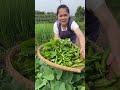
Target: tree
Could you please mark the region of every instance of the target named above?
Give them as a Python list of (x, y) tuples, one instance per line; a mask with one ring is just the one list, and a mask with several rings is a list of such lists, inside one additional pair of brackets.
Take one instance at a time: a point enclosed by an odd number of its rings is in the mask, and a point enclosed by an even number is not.
[(47, 15), (55, 15), (55, 13), (53, 12), (47, 12)]
[(40, 15), (45, 15), (45, 12), (41, 11), (37, 11), (36, 9), (35, 14)]
[(75, 14), (75, 20), (79, 22), (82, 21), (84, 21), (85, 11), (86, 10), (82, 7), (80, 5), (77, 9), (76, 13)]

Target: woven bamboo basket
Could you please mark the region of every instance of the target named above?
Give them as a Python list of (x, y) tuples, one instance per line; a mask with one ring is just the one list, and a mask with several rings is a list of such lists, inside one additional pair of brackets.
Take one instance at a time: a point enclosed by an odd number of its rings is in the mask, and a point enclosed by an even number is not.
[(52, 66), (53, 67), (67, 71), (69, 71), (79, 73), (85, 68), (84, 66), (80, 67), (76, 67), (74, 68), (60, 65), (54, 63), (44, 58), (40, 53), (41, 50), (43, 46), (41, 46), (43, 45), (39, 46), (37, 50), (37, 54), (42, 61), (48, 65)]
[(8, 52), (6, 56), (5, 61), (6, 67), (5, 68), (10, 75), (17, 81), (19, 82), (17, 83), (19, 83), (27, 90), (34, 90), (34, 82), (33, 82), (30, 80), (21, 75), (18, 71), (15, 70), (11, 63), (11, 61), (12, 61), (14, 56), (20, 52), (20, 47), (19, 46), (15, 46), (11, 48)]

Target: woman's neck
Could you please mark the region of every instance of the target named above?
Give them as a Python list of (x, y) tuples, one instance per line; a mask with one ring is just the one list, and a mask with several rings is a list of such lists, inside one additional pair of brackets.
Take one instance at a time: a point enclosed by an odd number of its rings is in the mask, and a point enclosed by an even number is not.
[(67, 25), (61, 25), (64, 31), (65, 30), (67, 29)]

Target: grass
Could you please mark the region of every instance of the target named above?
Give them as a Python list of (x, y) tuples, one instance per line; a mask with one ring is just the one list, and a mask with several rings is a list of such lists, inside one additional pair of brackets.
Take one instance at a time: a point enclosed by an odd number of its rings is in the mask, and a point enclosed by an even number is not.
[(85, 33), (85, 22), (77, 22), (77, 23), (79, 26), (80, 30), (84, 33)]
[(35, 44), (38, 46), (44, 43), (49, 41), (49, 39), (53, 37), (53, 23), (46, 23), (42, 24), (36, 24), (35, 27)]
[[(35, 41), (36, 47), (37, 47), (42, 44), (49, 41), (52, 37), (53, 38), (54, 33), (53, 30), (53, 23), (42, 23), (40, 24), (36, 24), (35, 27)], [(80, 27), (80, 29), (81, 29), (84, 34), (85, 32), (85, 23), (83, 22), (77, 22)]]
[(23, 1), (19, 0), (13, 0), (9, 1), (5, 0), (4, 1), (0, 1), (1, 5), (0, 6), (1, 10), (0, 11), (0, 46), (6, 49), (7, 49), (13, 46), (14, 45), (15, 45), (21, 41), (27, 40), (27, 39), (31, 38), (32, 35), (34, 35), (34, 1), (26, 0)]

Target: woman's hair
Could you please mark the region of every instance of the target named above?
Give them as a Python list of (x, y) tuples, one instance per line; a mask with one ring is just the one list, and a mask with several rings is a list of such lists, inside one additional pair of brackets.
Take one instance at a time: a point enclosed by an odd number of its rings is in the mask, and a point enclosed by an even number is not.
[(57, 9), (57, 16), (59, 12), (59, 9), (64, 8), (65, 8), (68, 13), (70, 13), (69, 10), (69, 8), (65, 5), (60, 5)]

